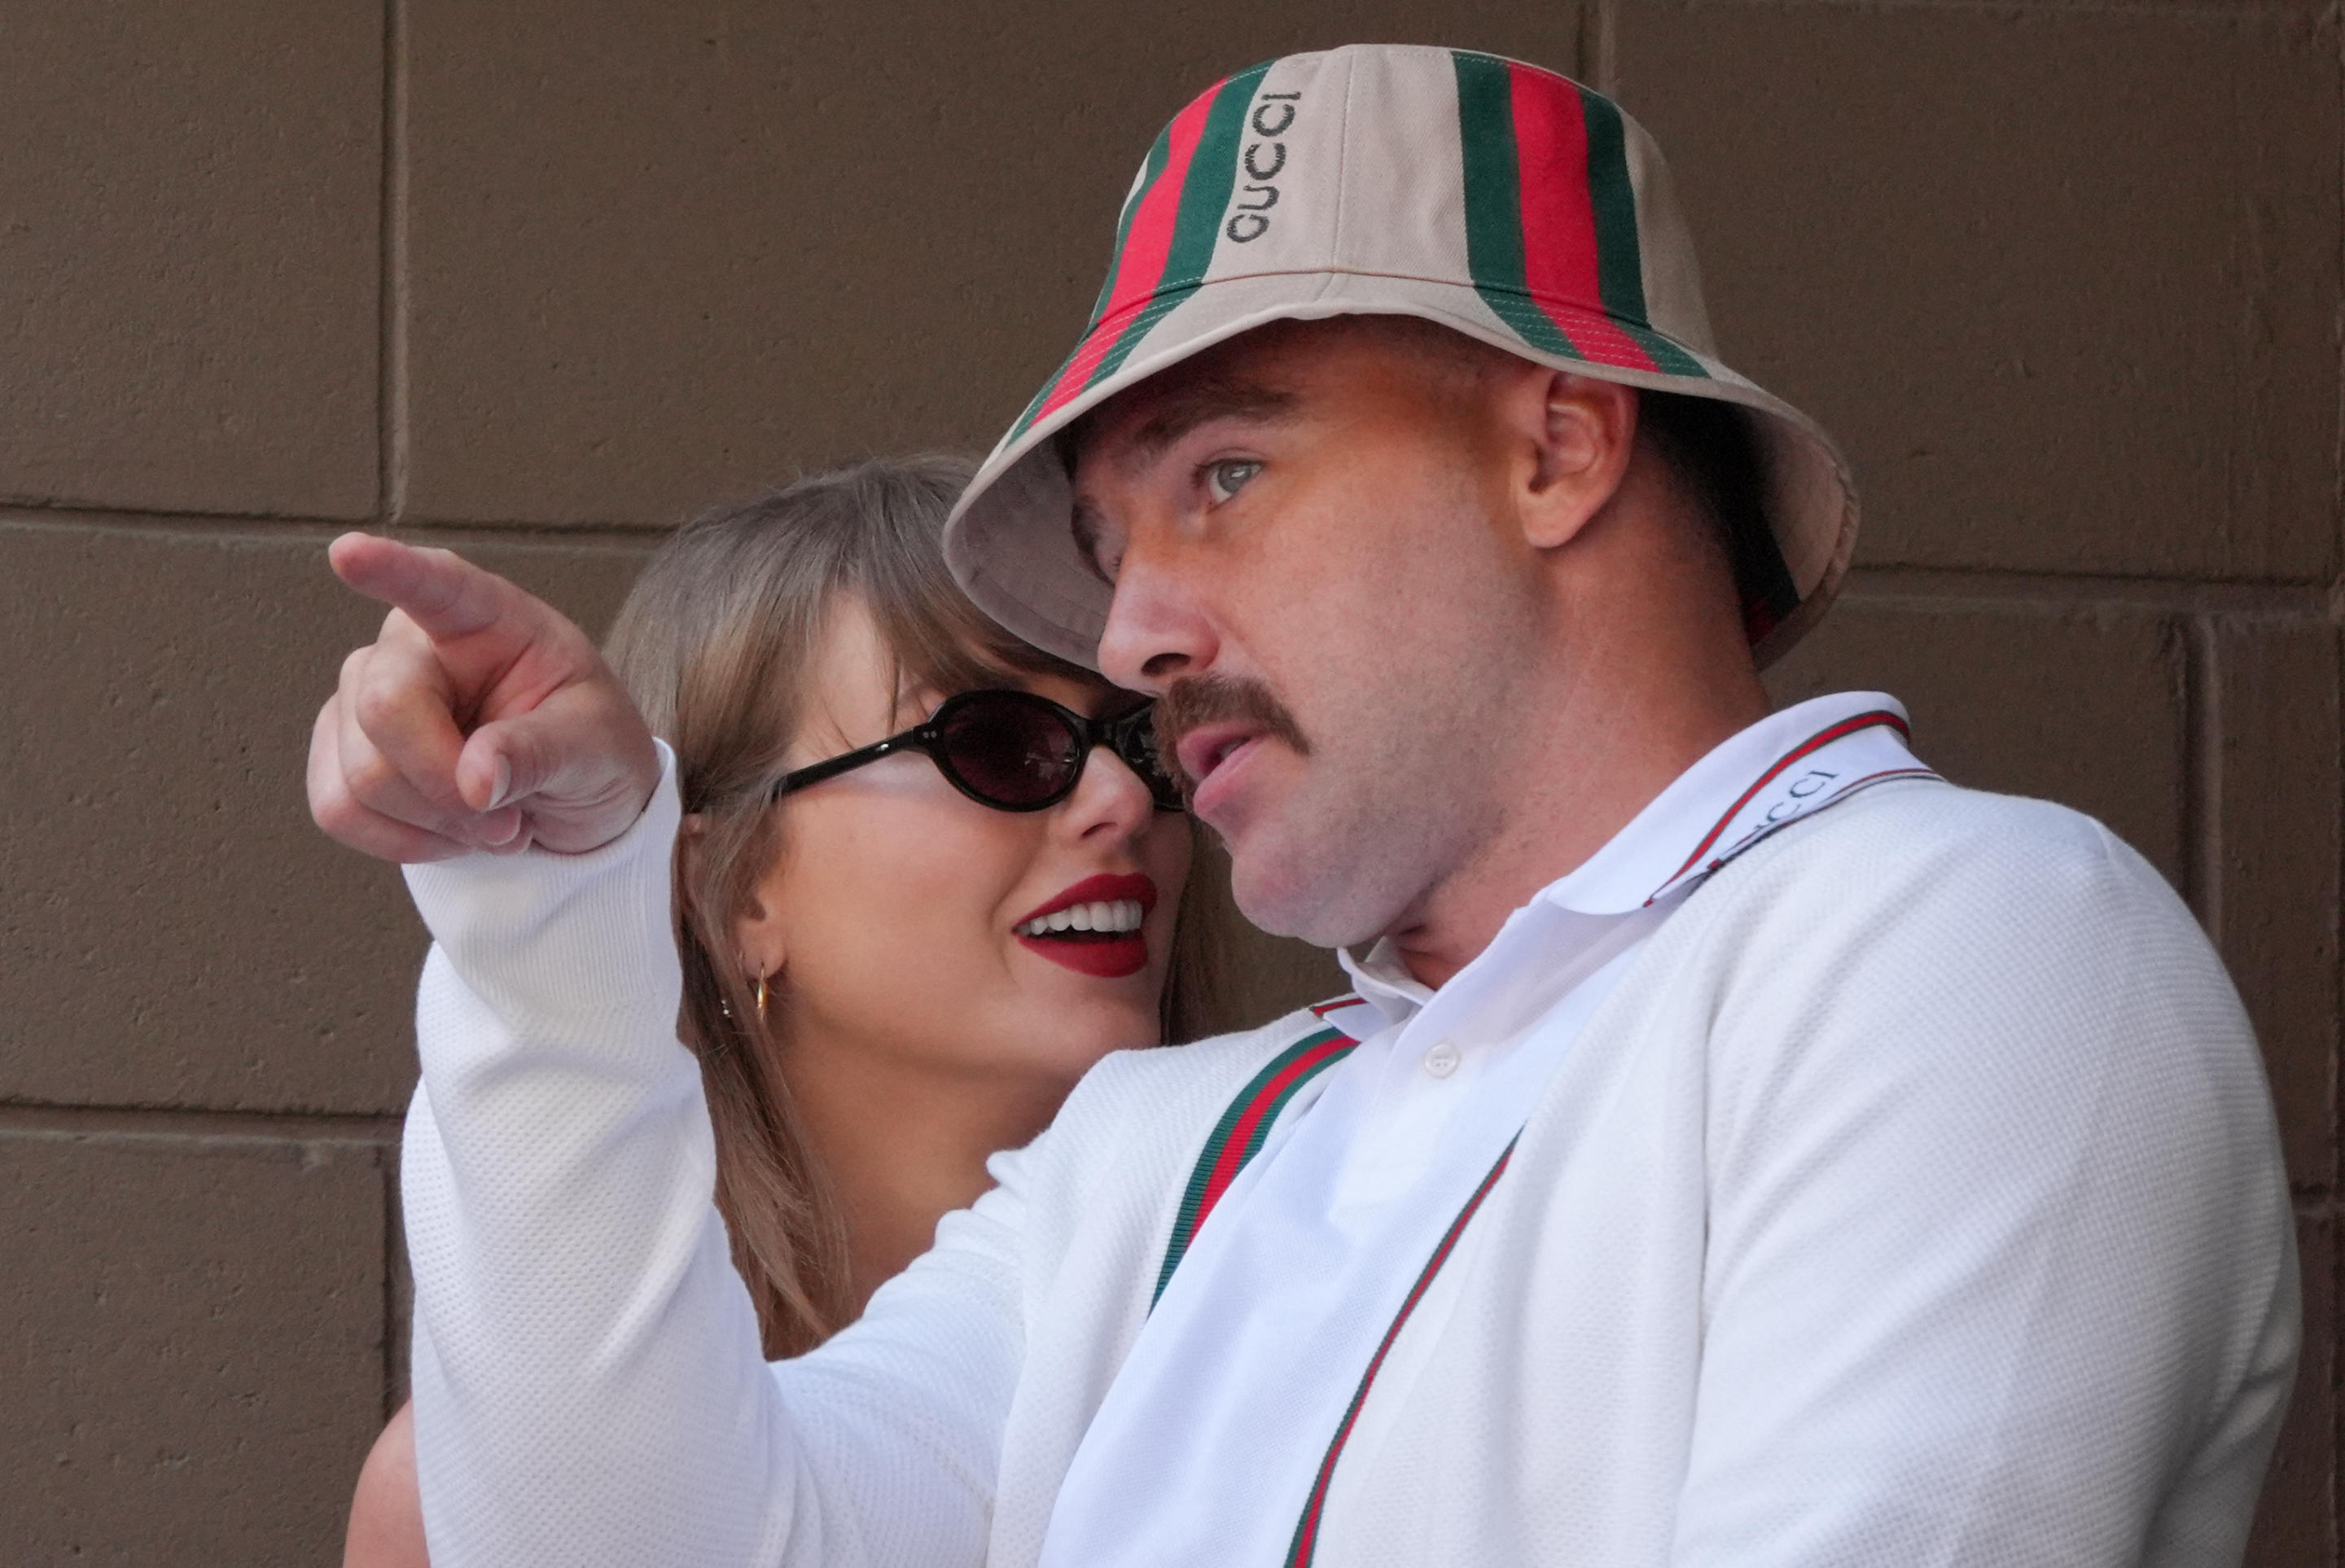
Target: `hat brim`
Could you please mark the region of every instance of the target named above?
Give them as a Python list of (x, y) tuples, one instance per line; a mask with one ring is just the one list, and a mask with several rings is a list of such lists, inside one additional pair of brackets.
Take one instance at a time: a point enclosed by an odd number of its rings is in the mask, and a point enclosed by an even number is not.
[[(1798, 602), (1753, 638), (1753, 653), (1761, 668), (1787, 652), (1824, 612), (1846, 573), (1859, 521), (1856, 491), (1847, 463), (1827, 435), (1802, 413), (1708, 356), (1676, 344), (1708, 374), (1686, 375), (1541, 350), (1507, 329), (1474, 286), (1443, 280), (1345, 271), (1240, 276), (1192, 286), (1128, 359), (1052, 406), (997, 449), (959, 500), (947, 523), (944, 546), (950, 569), (975, 602), (1016, 636), (1062, 658), (1093, 669), (1113, 590), (1080, 550), (1071, 529), (1072, 491), (1054, 435), (1114, 395), (1233, 337), (1275, 321), (1394, 313), (1426, 319), (1533, 362), (1631, 386), (1721, 400), (1750, 411), (1759, 440), (1766, 516)], [(1591, 330), (1573, 341), (1599, 344), (1619, 337), (1619, 326), (1595, 313), (1544, 299), (1538, 304), (1550, 317), (1585, 316)], [(1124, 323), (1101, 321), (1077, 349), (1077, 361)]]

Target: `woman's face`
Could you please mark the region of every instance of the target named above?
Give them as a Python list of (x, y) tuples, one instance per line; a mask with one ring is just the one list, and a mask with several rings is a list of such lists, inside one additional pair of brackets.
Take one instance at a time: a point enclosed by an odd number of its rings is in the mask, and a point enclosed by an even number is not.
[[(1055, 807), (1022, 814), (990, 809), (958, 792), (924, 754), (900, 753), (792, 794), (778, 805), (781, 851), (755, 887), (756, 905), (736, 927), (746, 960), (774, 976), (793, 1049), (828, 1043), (932, 1071), (1030, 1075), (1068, 1085), (1109, 1050), (1158, 1042), (1158, 1009), (1192, 845), (1185, 818), (1154, 810), (1147, 787), (1112, 751), (1093, 748), (1073, 794)], [(865, 607), (841, 600), (819, 647), (789, 768), (802, 767), (920, 723), (948, 693), (896, 691), (894, 663)], [(1038, 936), (1033, 923), (1072, 896), (1086, 904), (1137, 901), (1143, 908), (1139, 946), (1077, 932)], [(1014, 683), (1088, 715), (1126, 707), (1135, 699), (1103, 683), (1019, 675)]]

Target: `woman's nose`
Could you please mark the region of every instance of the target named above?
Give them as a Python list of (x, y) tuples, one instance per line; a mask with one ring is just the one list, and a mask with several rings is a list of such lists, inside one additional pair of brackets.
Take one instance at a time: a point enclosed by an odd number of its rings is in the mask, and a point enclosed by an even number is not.
[(1078, 838), (1102, 832), (1122, 839), (1132, 837), (1148, 824), (1155, 810), (1152, 796), (1145, 782), (1110, 745), (1100, 744), (1092, 746), (1074, 792), (1061, 808), (1061, 817)]

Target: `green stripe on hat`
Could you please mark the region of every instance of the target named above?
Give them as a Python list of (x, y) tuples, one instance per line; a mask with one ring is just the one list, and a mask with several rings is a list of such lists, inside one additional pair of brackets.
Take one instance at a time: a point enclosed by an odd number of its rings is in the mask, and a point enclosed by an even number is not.
[(1494, 56), (1452, 52), (1465, 187), (1469, 274), (1484, 302), (1531, 348), (1591, 363), (1706, 379), (1701, 362), (1650, 326), (1642, 279), (1638, 209), (1622, 116), (1610, 101), (1562, 77)]
[[(1185, 109), (1160, 134), (1120, 217), (1116, 247), (1089, 327), (1075, 350), (1026, 408), (1008, 439), (1014, 440), (1039, 420), (1114, 374), (1152, 329), (1199, 287), (1211, 265), (1232, 191), (1246, 106), (1271, 64), (1266, 63), (1230, 77)], [(1160, 182), (1174, 178), (1170, 233), (1166, 233)], [(1162, 262), (1151, 259), (1161, 243)], [(1130, 275), (1135, 265), (1144, 269), (1141, 277)]]
[(1619, 108), (1604, 96), (1581, 88), (1579, 94), (1588, 141), (1588, 182), (1598, 230), (1598, 276), (1602, 304), (1618, 325), (1652, 359), (1657, 368), (1671, 374), (1706, 377), (1708, 372), (1696, 359), (1645, 325), (1650, 320), (1644, 292), (1635, 194), (1627, 153), (1625, 131)]
[(1152, 329), (1205, 279), (1221, 237), (1223, 216), (1233, 190), (1245, 112), (1270, 64), (1266, 62), (1232, 76), (1216, 95), (1182, 187), (1174, 234), (1162, 275), (1149, 303), (1133, 318), (1086, 380), (1086, 389), (1114, 374)]
[(1461, 135), (1468, 270), (1477, 293), (1504, 324), (1534, 348), (1576, 359), (1585, 357), (1528, 296), (1519, 214), (1519, 177), (1508, 62), (1493, 56), (1456, 50), (1453, 55)]

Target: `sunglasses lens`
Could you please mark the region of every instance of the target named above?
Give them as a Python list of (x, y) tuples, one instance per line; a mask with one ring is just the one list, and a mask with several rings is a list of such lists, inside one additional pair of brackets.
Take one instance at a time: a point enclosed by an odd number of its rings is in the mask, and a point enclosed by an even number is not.
[(1181, 790), (1164, 764), (1157, 746), (1155, 732), (1143, 709), (1120, 737), (1117, 747), (1118, 754), (1128, 764), (1147, 786), (1159, 808), (1178, 810), (1185, 807)]
[(978, 693), (955, 703), (938, 715), (939, 758), (969, 790), (986, 800), (1015, 810), (1048, 804), (1066, 792), (1080, 773), (1082, 758), (1078, 737), (1059, 715), (1038, 700), (1015, 693)]

